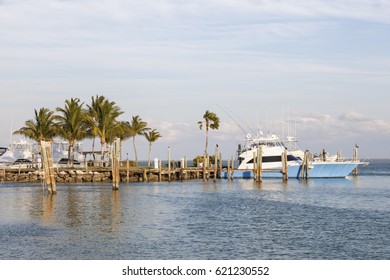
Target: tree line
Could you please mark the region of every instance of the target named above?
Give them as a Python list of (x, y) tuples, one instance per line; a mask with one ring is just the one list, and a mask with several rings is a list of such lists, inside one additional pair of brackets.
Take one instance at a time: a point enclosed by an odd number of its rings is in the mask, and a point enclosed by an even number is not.
[[(91, 104), (86, 104), (78, 98), (73, 98), (66, 100), (63, 107), (57, 107), (54, 111), (47, 108), (34, 109), (35, 114), (34, 118), (26, 121), (25, 126), (15, 131), (14, 134), (22, 135), (35, 141), (40, 145), (40, 141), (53, 141), (55, 137), (63, 138), (69, 143), (68, 158), (68, 163), (73, 165), (73, 148), (76, 142), (86, 139), (92, 139), (92, 151), (95, 160), (95, 140), (99, 138), (101, 147), (100, 154), (101, 161), (103, 160), (109, 145), (118, 137), (123, 141), (132, 138), (135, 157), (135, 162), (138, 166), (138, 155), (136, 147), (136, 136), (144, 136), (149, 143), (148, 165), (151, 166), (151, 156), (152, 144), (163, 136), (155, 129), (149, 128), (147, 122), (143, 121), (139, 115), (133, 116), (130, 121), (119, 121), (118, 117), (124, 113), (117, 104), (103, 96), (96, 95), (91, 97)], [(206, 133), (206, 140), (204, 153), (207, 155), (209, 129), (219, 129), (219, 119), (216, 114), (207, 110), (203, 116), (203, 120), (198, 122), (199, 128), (202, 130), (204, 126)]]
[(73, 164), (73, 148), (76, 141), (80, 141), (84, 139), (93, 139), (92, 147), (94, 158), (95, 140), (99, 138), (101, 146), (100, 154), (102, 161), (109, 145), (117, 138), (124, 140), (132, 138), (135, 156), (135, 161), (138, 166), (138, 157), (135, 138), (139, 135), (144, 136), (149, 143), (149, 148), (148, 165), (150, 165), (150, 159), (152, 143), (162, 137), (156, 129), (149, 128), (147, 122), (143, 121), (139, 115), (133, 116), (130, 121), (119, 121), (118, 117), (124, 113), (117, 104), (103, 96), (96, 95), (91, 98), (91, 104), (86, 104), (78, 98), (72, 98), (65, 101), (64, 107), (57, 107), (54, 111), (47, 108), (34, 109), (35, 114), (34, 118), (26, 121), (25, 126), (15, 131), (14, 134), (19, 134), (38, 142), (38, 146), (41, 141), (53, 141), (56, 136), (69, 142), (68, 159), (68, 163)]

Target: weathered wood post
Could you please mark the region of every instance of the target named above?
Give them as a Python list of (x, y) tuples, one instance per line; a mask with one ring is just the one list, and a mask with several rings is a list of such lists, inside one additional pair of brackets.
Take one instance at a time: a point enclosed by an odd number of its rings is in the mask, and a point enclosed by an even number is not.
[(41, 141), (41, 146), (42, 162), (44, 170), (44, 174), (48, 192), (53, 194), (56, 193), (56, 185), (54, 172), (52, 156), (51, 155), (51, 143), (46, 141)]
[(257, 182), (262, 182), (262, 147), (260, 144), (257, 151), (257, 157), (256, 166), (257, 164), (256, 171), (257, 171), (256, 178)]
[(147, 171), (144, 167), (143, 172), (143, 182), (147, 182), (148, 180), (147, 175)]
[(214, 166), (214, 183), (215, 183), (217, 178), (218, 164), (218, 147), (217, 145), (215, 151)]
[(112, 164), (112, 189), (115, 190), (119, 190), (120, 174), (119, 170), (120, 152), (121, 154), (120, 148), (121, 144), (120, 143), (120, 138), (116, 138), (114, 141), (113, 149), (111, 154)]
[(253, 173), (254, 181), (257, 181), (257, 156), (255, 150), (253, 153)]
[[(358, 148), (359, 148), (357, 144), (355, 144), (353, 151), (353, 160), (354, 162), (358, 162)], [(358, 166), (355, 166), (357, 167), (353, 170), (352, 175), (357, 176), (358, 174)]]
[(282, 166), (283, 180), (286, 181), (288, 180), (288, 164), (287, 159), (288, 161), (287, 154), (287, 148), (282, 154)]
[(260, 157), (259, 172), (260, 182), (262, 182), (263, 170), (263, 160), (262, 162), (263, 158), (263, 150), (261, 144), (259, 147), (259, 159)]
[(307, 164), (307, 158), (308, 156), (307, 151), (308, 153), (307, 149), (304, 153), (304, 157), (302, 162), (301, 171), (301, 179), (304, 179), (306, 174)]
[(309, 178), (309, 167), (310, 157), (310, 153), (308, 149), (307, 151), (306, 162), (305, 166), (306, 164), (306, 174), (305, 174), (307, 181)]
[(206, 162), (207, 160), (206, 153), (203, 157), (203, 167), (202, 165), (203, 173), (203, 180), (206, 181), (206, 167), (207, 163)]
[(126, 161), (126, 182), (129, 183), (130, 179), (130, 164), (128, 158)]
[(219, 153), (219, 169), (220, 179), (222, 179), (222, 171), (223, 167), (222, 162), (223, 162), (222, 155), (223, 154)]
[(210, 177), (210, 171), (209, 173), (210, 169), (210, 165), (211, 166), (210, 162), (210, 158), (208, 154), (207, 153), (206, 162), (207, 162), (206, 167), (206, 179), (208, 180)]
[(162, 178), (162, 161), (160, 158), (158, 168), (158, 181), (161, 182)]
[(227, 176), (229, 182), (231, 179), (231, 175), (230, 164), (230, 160), (228, 160), (227, 166), (228, 164), (227, 169)]
[(171, 151), (169, 146), (168, 148), (168, 182), (172, 181), (171, 180)]
[(309, 179), (309, 167), (310, 153), (307, 149), (304, 154), (304, 158), (302, 162), (301, 171), (301, 176), (302, 180), (304, 178)]
[(234, 156), (232, 156), (231, 159), (231, 178), (233, 181), (234, 177), (234, 164), (235, 166), (234, 161)]

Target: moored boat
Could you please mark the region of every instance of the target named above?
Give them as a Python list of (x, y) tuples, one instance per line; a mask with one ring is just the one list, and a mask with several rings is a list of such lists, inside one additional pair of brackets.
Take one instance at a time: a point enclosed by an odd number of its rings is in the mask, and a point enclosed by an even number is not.
[[(303, 156), (298, 156), (287, 149), (287, 148), (279, 139), (276, 135), (264, 135), (260, 132), (254, 137), (247, 133), (244, 149), (240, 150), (238, 155), (239, 165), (236, 171), (234, 169), (233, 178), (253, 178), (254, 163), (254, 159), (257, 155), (260, 145), (262, 149), (262, 168), (264, 171), (262, 174), (263, 177), (278, 178), (283, 176), (282, 171), (282, 153), (287, 152), (287, 173), (289, 178), (301, 178), (304, 171), (303, 164)], [(361, 162), (358, 160), (347, 160), (339, 158), (336, 160), (314, 160), (313, 158), (309, 161), (308, 168), (308, 178), (345, 178), (360, 164), (367, 164)], [(220, 176), (227, 178), (228, 176), (227, 172), (223, 172)]]

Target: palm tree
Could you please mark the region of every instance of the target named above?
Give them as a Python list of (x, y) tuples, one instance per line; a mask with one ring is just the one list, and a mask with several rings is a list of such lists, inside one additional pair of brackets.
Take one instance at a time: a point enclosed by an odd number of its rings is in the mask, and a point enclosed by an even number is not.
[(61, 114), (54, 117), (58, 122), (58, 135), (67, 140), (69, 144), (68, 157), (68, 164), (73, 165), (73, 148), (76, 141), (81, 140), (86, 136), (87, 128), (86, 121), (86, 111), (82, 108), (84, 103), (80, 103), (80, 98), (71, 98), (70, 100), (66, 100), (64, 108), (57, 107), (56, 111)]
[(15, 131), (14, 134), (24, 135), (24, 136), (29, 138), (38, 142), (38, 146), (42, 140), (52, 141), (56, 135), (57, 131), (57, 126), (55, 125), (55, 121), (54, 112), (46, 108), (41, 108), (38, 112), (35, 108), (35, 118), (25, 121), (25, 127), (20, 128), (20, 129)]
[(203, 126), (205, 126), (206, 132), (206, 138), (205, 151), (205, 155), (209, 154), (208, 153), (207, 151), (208, 147), (208, 136), (209, 128), (216, 130), (219, 128), (219, 119), (216, 114), (207, 110), (203, 116), (203, 118), (204, 120), (198, 122), (199, 127), (202, 131)]
[(115, 103), (116, 102), (111, 102), (103, 96), (96, 95), (96, 98), (92, 97), (92, 101), (91, 105), (87, 105), (88, 111), (90, 116), (87, 119), (89, 127), (90, 135), (95, 138), (96, 137), (100, 137), (101, 149), (101, 159), (105, 158), (104, 157), (104, 145), (108, 142), (108, 138), (110, 135), (109, 130), (114, 127), (117, 123), (117, 117), (123, 113), (120, 109)]
[(152, 130), (147, 132), (144, 132), (144, 135), (146, 139), (149, 143), (149, 147), (148, 162), (148, 166), (151, 166), (151, 157), (152, 143), (156, 141), (160, 138), (162, 137), (159, 132), (155, 131), (157, 130), (155, 129)]
[(129, 131), (130, 135), (133, 139), (133, 146), (134, 148), (136, 165), (138, 165), (138, 156), (136, 148), (135, 139), (136, 136), (138, 135), (142, 135), (149, 130), (151, 129), (147, 127), (147, 122), (142, 121), (142, 119), (138, 116), (140, 115), (135, 115), (137, 116), (133, 116), (131, 122), (130, 121)]

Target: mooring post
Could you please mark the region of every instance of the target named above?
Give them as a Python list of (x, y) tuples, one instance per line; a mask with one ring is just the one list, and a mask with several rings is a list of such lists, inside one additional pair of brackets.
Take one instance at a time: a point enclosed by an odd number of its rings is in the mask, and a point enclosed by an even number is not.
[(114, 141), (113, 150), (111, 155), (112, 161), (112, 189), (115, 190), (119, 190), (120, 173), (119, 171), (120, 151), (120, 138), (116, 138)]
[(203, 164), (202, 168), (203, 172), (203, 180), (206, 181), (206, 166), (207, 162), (206, 164), (207, 159), (206, 154), (203, 156)]
[(44, 170), (44, 174), (47, 187), (49, 193), (56, 193), (56, 185), (54, 172), (53, 163), (51, 155), (51, 146), (50, 142), (47, 142), (42, 140), (41, 142), (41, 146), (42, 162)]
[(168, 148), (168, 182), (172, 181), (171, 180), (171, 151), (169, 146)]
[(223, 163), (222, 155), (223, 154), (219, 153), (219, 169), (220, 179), (222, 179), (222, 170), (223, 172), (222, 168), (223, 170), (222, 161)]
[(143, 182), (147, 182), (148, 180), (147, 175), (147, 171), (144, 167), (143, 172)]
[(230, 173), (231, 173), (230, 166), (230, 160), (228, 160), (227, 166), (228, 164), (227, 169), (227, 177), (230, 182), (231, 178)]
[(161, 182), (162, 172), (162, 161), (160, 158), (158, 168), (158, 178), (159, 182)]
[(254, 181), (257, 181), (257, 156), (255, 150), (253, 153), (253, 173)]
[(307, 149), (305, 152), (305, 157), (304, 155), (305, 161), (305, 175), (307, 181), (309, 178), (309, 163), (310, 153)]
[[(353, 160), (354, 162), (358, 162), (358, 146), (356, 143), (353, 150)], [(357, 176), (358, 174), (358, 166), (355, 166), (357, 167), (353, 170), (352, 175)]]
[(231, 180), (235, 179), (234, 178), (234, 156), (232, 156), (231, 159)]
[(283, 181), (287, 181), (288, 179), (288, 173), (287, 156), (287, 150), (284, 150), (286, 151), (282, 152), (282, 167)]
[(262, 149), (261, 144), (258, 148), (257, 153), (256, 162), (253, 163), (256, 164), (256, 181), (258, 182), (262, 182)]
[(130, 166), (128, 158), (126, 161), (126, 182), (129, 183), (130, 175)]
[(218, 164), (218, 147), (217, 145), (215, 151), (214, 166), (214, 183), (215, 183), (217, 178)]
[(263, 158), (262, 154), (263, 156), (263, 152), (262, 147), (260, 144), (259, 149), (259, 159), (260, 157), (259, 172), (260, 182), (262, 182), (263, 169), (262, 167), (263, 161), (262, 163)]
[(304, 153), (304, 156), (301, 167), (301, 179), (304, 179), (305, 175), (305, 169), (306, 161), (307, 153), (307, 149)]

